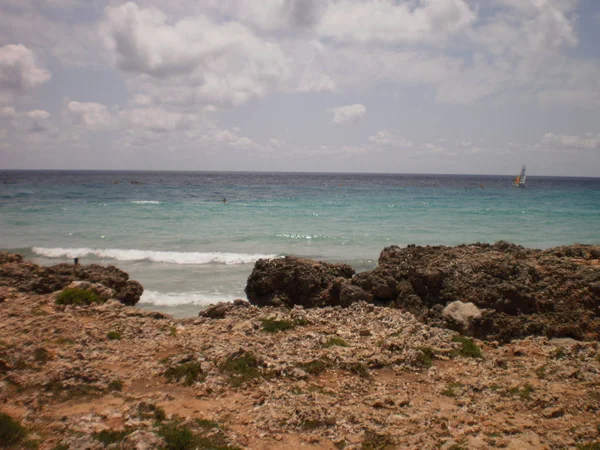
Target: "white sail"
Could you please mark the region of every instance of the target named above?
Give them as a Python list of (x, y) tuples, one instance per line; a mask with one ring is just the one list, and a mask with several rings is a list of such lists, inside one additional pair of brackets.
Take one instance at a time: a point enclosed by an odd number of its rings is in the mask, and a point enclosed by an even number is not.
[(519, 183), (522, 185), (525, 184), (526, 180), (526, 167), (527, 166), (523, 165), (520, 175), (519, 179)]

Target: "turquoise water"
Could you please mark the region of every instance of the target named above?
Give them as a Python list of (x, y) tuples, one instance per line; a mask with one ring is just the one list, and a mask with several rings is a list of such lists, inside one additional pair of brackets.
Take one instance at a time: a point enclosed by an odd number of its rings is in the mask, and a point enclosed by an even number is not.
[(51, 264), (79, 257), (83, 263), (99, 262), (118, 266), (142, 283), (146, 290), (140, 306), (167, 311), (179, 316), (196, 314), (200, 305), (242, 297), (246, 280), (257, 258), (293, 254), (324, 260), (350, 262), (358, 271), (374, 267), (381, 248), (393, 244), (454, 244), (506, 240), (530, 247), (543, 248), (577, 242), (600, 244), (600, 179), (529, 177), (527, 189), (514, 188), (510, 177), (416, 175), (116, 172), (25, 172), (0, 172), (0, 248), (16, 251), (39, 263)]

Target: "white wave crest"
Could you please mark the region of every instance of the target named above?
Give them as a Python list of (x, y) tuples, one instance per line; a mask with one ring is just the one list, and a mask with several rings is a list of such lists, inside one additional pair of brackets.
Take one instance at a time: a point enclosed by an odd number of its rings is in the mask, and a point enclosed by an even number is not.
[(160, 204), (163, 202), (159, 201), (141, 200), (137, 200), (135, 201), (131, 201), (131, 203), (136, 204)]
[(223, 264), (229, 265), (253, 263), (259, 259), (272, 258), (278, 256), (273, 254), (254, 254), (232, 253), (210, 252), (183, 252), (161, 251), (152, 251), (129, 249), (105, 249), (83, 248), (53, 248), (33, 247), (32, 251), (39, 255), (51, 258), (65, 257), (72, 258), (81, 258), (88, 255), (92, 255), (101, 258), (115, 259), (122, 261), (138, 261), (145, 260), (153, 262), (184, 265)]
[(145, 290), (140, 300), (140, 304), (149, 304), (159, 306), (197, 305), (206, 306), (220, 302), (231, 302), (238, 298), (245, 298), (245, 296), (235, 296), (224, 294), (213, 293), (193, 292), (163, 293)]

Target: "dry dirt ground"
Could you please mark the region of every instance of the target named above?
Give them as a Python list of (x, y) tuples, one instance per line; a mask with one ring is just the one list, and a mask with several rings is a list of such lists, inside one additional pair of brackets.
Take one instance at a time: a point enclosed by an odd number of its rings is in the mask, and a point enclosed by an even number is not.
[(13, 448), (66, 449), (180, 449), (192, 448), (307, 449), (535, 449), (600, 448), (600, 350), (597, 342), (579, 342), (569, 339), (528, 338), (505, 345), (458, 338), (454, 332), (421, 324), (410, 313), (360, 303), (346, 309), (338, 308), (280, 310), (240, 304), (227, 307), (224, 319), (202, 317), (182, 320), (125, 306), (113, 300), (98, 306), (56, 306), (56, 294), (34, 295), (0, 287), (0, 407), (28, 431)]

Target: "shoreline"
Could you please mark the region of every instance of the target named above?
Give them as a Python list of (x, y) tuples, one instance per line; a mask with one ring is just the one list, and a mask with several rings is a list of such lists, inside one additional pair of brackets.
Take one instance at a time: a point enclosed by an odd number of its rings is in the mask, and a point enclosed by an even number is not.
[[(218, 305), (202, 312), (198, 318), (178, 319), (111, 300), (87, 306), (57, 305), (61, 290), (42, 294), (22, 289), (26, 285), (38, 290), (47, 281), (28, 276), (29, 263), (14, 260), (0, 264), (0, 411), (21, 423), (28, 432), (15, 449), (37, 444), (41, 450), (88, 448), (160, 449), (177, 437), (188, 436), (190, 448), (315, 449), (415, 448), (524, 449), (574, 448), (600, 442), (600, 349), (597, 340), (538, 337), (516, 338), (507, 343), (474, 339), (447, 327), (431, 326), (404, 308), (383, 306), (357, 301), (345, 307), (328, 305), (319, 308), (256, 306), (244, 301)], [(547, 255), (542, 256), (563, 269), (574, 262)], [(422, 268), (429, 264), (417, 247), (413, 256)], [(95, 273), (114, 287), (114, 281), (100, 269)], [(281, 298), (281, 290), (272, 290), (273, 298)], [(494, 259), (500, 254), (497, 247), (490, 251)], [(585, 263), (589, 270), (598, 270), (595, 264)]]

